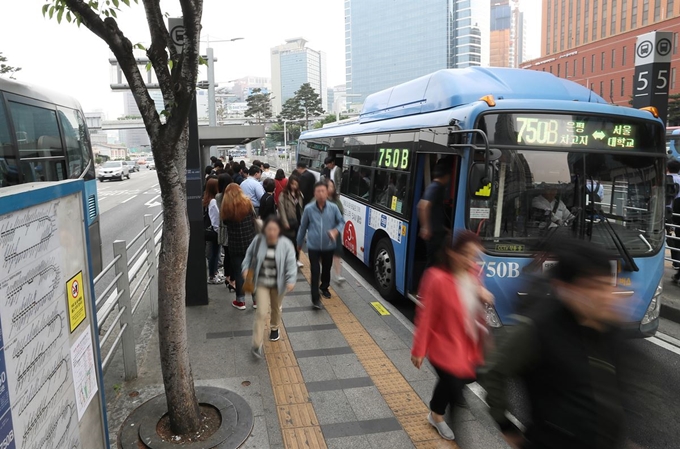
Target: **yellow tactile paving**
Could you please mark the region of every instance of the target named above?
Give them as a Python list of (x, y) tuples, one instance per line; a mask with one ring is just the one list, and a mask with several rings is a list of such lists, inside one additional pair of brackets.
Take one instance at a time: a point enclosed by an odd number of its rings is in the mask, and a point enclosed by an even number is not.
[(278, 405), (285, 405), (305, 403), (310, 401), (309, 395), (304, 384), (293, 384), (289, 385), (281, 385), (274, 389), (275, 400)]
[(280, 340), (275, 342), (265, 341), (264, 350), (271, 381), (284, 443), (285, 449), (328, 449), (322, 432), (294, 353), (283, 324), (280, 328)]
[(315, 412), (311, 403), (304, 403), (302, 404), (291, 404), (277, 407), (280, 422), (282, 429), (287, 428), (295, 428), (302, 427), (319, 426), (318, 420), (316, 416)]
[[(331, 288), (331, 300), (323, 299), (324, 306), (352, 349), (393, 412), (403, 428), (418, 449), (445, 448), (460, 448), (455, 442), (449, 442), (442, 439), (437, 432), (427, 421), (427, 415), (429, 408), (419, 397), (391, 361)], [(309, 282), (311, 275), (307, 255), (301, 254), (301, 258), (306, 267), (301, 270), (303, 274)]]
[(327, 448), (321, 429), (317, 426), (287, 429), (283, 429), (282, 433), (283, 433), (284, 446), (288, 449), (303, 449), (316, 448), (323, 449)]

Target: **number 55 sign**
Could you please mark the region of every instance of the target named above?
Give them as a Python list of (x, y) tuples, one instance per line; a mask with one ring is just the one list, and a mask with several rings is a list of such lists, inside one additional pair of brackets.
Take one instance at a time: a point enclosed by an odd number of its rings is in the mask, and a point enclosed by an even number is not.
[(665, 123), (667, 114), (669, 87), (670, 66), (673, 47), (672, 41), (673, 33), (669, 32), (650, 32), (637, 37), (635, 53), (635, 67), (633, 101), (633, 107), (638, 108), (649, 106), (653, 106), (657, 108), (660, 117)]

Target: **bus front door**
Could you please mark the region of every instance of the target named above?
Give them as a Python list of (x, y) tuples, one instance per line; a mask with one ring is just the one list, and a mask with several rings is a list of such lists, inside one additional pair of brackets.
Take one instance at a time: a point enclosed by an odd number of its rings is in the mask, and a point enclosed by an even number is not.
[(424, 271), (438, 254), (433, 255), (428, 253), (428, 249), (431, 245), (422, 237), (427, 237), (421, 230), (421, 222), (419, 213), (426, 213), (418, 206), (425, 195), (428, 187), (433, 181), (436, 165), (444, 167), (444, 173), (449, 175), (450, 181), (446, 184), (439, 204), (431, 204), (428, 209), (430, 218), (434, 218), (435, 222), (430, 234), (444, 233), (448, 239), (452, 234), (456, 194), (457, 190), (456, 185), (460, 163), (460, 157), (452, 154), (432, 153), (418, 153), (413, 189), (414, 195), (412, 205), (412, 217), (409, 238), (409, 256), (410, 268), (407, 272), (409, 277), (407, 281), (408, 292), (407, 296), (412, 300), (416, 300), (420, 280)]

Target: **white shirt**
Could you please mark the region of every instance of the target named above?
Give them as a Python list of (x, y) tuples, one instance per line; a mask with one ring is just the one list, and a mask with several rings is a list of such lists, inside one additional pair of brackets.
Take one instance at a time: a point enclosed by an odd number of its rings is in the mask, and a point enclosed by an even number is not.
[(557, 226), (556, 222), (560, 221), (564, 222), (573, 215), (571, 213), (567, 208), (565, 204), (561, 201), (558, 202), (557, 208), (554, 213), (552, 211), (554, 210), (556, 198), (549, 202), (542, 194), (532, 199), (532, 207), (543, 210), (547, 210), (551, 212), (551, 223), (550, 227), (554, 227)]
[(275, 173), (270, 170), (268, 171), (263, 170), (261, 173), (260, 182), (262, 183), (265, 179), (269, 178), (274, 179), (275, 177)]
[(219, 231), (220, 221), (220, 214), (219, 209), (217, 205), (216, 199), (213, 198), (210, 202), (208, 206), (208, 214), (211, 221), (212, 226), (215, 231)]
[[(588, 179), (586, 183), (586, 188), (588, 192), (592, 192), (597, 194), (601, 200), (604, 196), (604, 188), (600, 182)], [(593, 189), (597, 188), (596, 192)]]

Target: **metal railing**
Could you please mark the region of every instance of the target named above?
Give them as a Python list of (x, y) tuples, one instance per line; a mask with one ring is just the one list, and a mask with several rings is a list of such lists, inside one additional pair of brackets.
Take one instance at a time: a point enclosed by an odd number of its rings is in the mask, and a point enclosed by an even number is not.
[(157, 248), (160, 244), (163, 222), (161, 212), (154, 216), (148, 214), (144, 216), (144, 228), (128, 243), (122, 239), (113, 242), (113, 259), (94, 280), (95, 291), (111, 273), (114, 279), (96, 296), (97, 321), (100, 330), (104, 330), (104, 335), (100, 337), (100, 348), (103, 360), (103, 371), (109, 367), (119, 347), (122, 347), (122, 352), (125, 380), (137, 378), (137, 364), (133, 323), (133, 318), (145, 298), (148, 297), (152, 318), (157, 317), (158, 294)]

